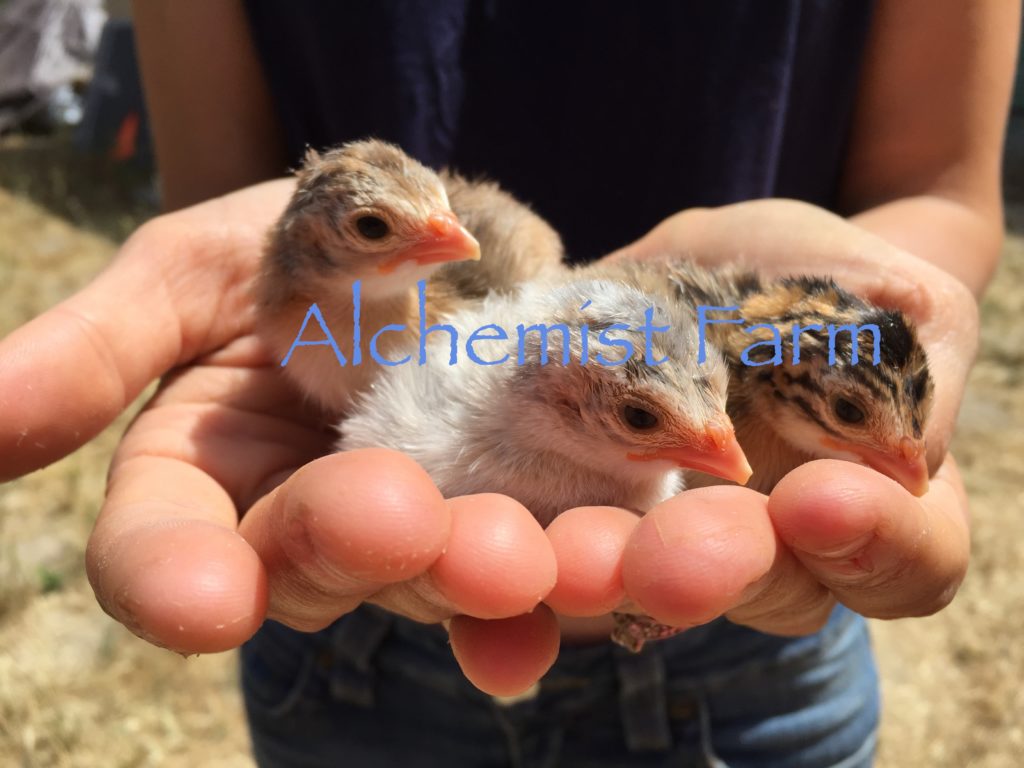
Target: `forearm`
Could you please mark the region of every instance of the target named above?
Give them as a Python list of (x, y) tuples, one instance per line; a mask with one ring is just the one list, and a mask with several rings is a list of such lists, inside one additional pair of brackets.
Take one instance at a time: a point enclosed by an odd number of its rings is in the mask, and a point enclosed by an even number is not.
[(866, 54), (839, 196), (840, 210), (856, 224), (953, 275), (979, 296), (989, 281), (997, 262), (1003, 234), (1000, 175), (1001, 158), (1020, 23), (1020, 1), (1014, 0), (879, 0)]
[(240, 0), (199, 1), (137, 0), (133, 5), (136, 39), (159, 171), (163, 208), (172, 211), (281, 174), (286, 163), (280, 129)]
[(998, 262), (1003, 238), (1002, 208), (997, 205), (995, 210), (980, 209), (937, 195), (917, 195), (887, 202), (850, 217), (851, 222), (949, 273), (967, 286), (976, 297), (980, 297), (990, 280)]

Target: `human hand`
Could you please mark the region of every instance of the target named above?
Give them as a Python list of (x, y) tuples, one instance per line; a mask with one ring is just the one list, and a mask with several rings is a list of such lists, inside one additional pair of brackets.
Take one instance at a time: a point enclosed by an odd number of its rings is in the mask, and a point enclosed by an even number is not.
[(557, 627), (549, 610), (537, 604), (554, 582), (554, 558), (544, 533), (525, 509), (507, 498), (484, 495), (444, 500), (422, 469), (400, 454), (380, 450), (328, 455), (335, 437), (324, 417), (301, 402), (255, 337), (249, 285), (256, 271), (266, 228), (281, 212), (292, 189), (289, 181), (262, 184), (152, 221), (131, 237), (110, 267), (83, 291), (6, 337), (0, 347), (0, 446), (5, 480), (59, 459), (98, 433), (157, 376), (166, 375), (158, 391), (128, 429), (112, 461), (107, 495), (86, 553), (89, 576), (103, 609), (142, 638), (181, 653), (217, 652), (240, 645), (269, 617), (305, 631), (322, 627), (366, 600), (423, 621), (451, 620), (452, 646), (469, 679), (492, 693), (514, 693), (530, 685), (548, 668), (558, 648)]
[[(630, 600), (661, 622), (687, 628), (721, 616), (768, 632), (798, 634), (815, 630), (825, 621), (836, 599), (866, 616), (889, 618), (929, 614), (949, 603), (966, 572), (969, 550), (968, 508), (962, 482), (947, 449), (977, 341), (977, 310), (974, 298), (962, 284), (938, 268), (888, 244), (851, 223), (811, 205), (785, 200), (764, 200), (707, 210), (686, 211), (666, 220), (645, 237), (609, 258), (642, 258), (666, 254), (683, 255), (709, 265), (739, 261), (769, 274), (831, 274), (840, 285), (882, 306), (899, 308), (915, 321), (935, 380), (935, 399), (926, 434), (932, 479), (929, 492), (919, 499), (876, 471), (848, 462), (823, 460), (806, 463), (785, 476), (768, 498), (744, 488), (718, 487), (688, 491), (652, 509), (642, 520), (608, 508), (584, 508), (566, 513), (549, 529), (559, 562), (559, 583), (547, 600), (557, 611), (592, 616), (606, 610), (613, 599)], [(595, 546), (601, 552), (588, 572), (577, 566)], [(563, 535), (568, 529), (590, 531), (588, 541)]]

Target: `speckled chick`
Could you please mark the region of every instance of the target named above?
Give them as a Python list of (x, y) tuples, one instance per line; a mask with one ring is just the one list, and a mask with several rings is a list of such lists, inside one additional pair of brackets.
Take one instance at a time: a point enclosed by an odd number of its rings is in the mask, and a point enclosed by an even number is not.
[(709, 276), (727, 287), (725, 293), (713, 286), (706, 271), (675, 264), (670, 277), (680, 294), (700, 303), (740, 307), (736, 313), (708, 313), (711, 318), (742, 318), (745, 323), (708, 325), (708, 337), (717, 344), (731, 364), (729, 411), (755, 472), (748, 486), (767, 494), (784, 475), (806, 461), (824, 458), (851, 460), (873, 468), (900, 483), (913, 494), (921, 495), (929, 489), (924, 431), (933, 400), (934, 386), (924, 349), (911, 322), (901, 312), (878, 307), (845, 290), (827, 278), (804, 276), (764, 280), (751, 271)]

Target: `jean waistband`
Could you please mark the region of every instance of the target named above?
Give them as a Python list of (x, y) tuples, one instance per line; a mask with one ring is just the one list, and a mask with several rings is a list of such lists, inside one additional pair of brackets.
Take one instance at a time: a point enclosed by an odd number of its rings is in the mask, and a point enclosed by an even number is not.
[(728, 686), (746, 669), (786, 663), (786, 659), (811, 646), (828, 645), (832, 637), (838, 637), (857, 616), (842, 608), (836, 611), (824, 631), (806, 638), (775, 638), (720, 620), (648, 646), (636, 655), (610, 643), (563, 647), (558, 659), (535, 691), (504, 706), (471, 685), (463, 676), (448, 645), (447, 633), (440, 626), (419, 624), (367, 604), (313, 636), (327, 668), (331, 695), (364, 707), (373, 707), (378, 674), (384, 671), (405, 676), (444, 695), (477, 701), (483, 706), (494, 707), (500, 719), (528, 716), (537, 706), (562, 710), (583, 709), (596, 698), (617, 697), (628, 747), (635, 750), (667, 749), (671, 742), (669, 698), (678, 703), (683, 691), (697, 723), (706, 709), (705, 697), (721, 686)]
[(328, 671), (331, 696), (368, 708), (373, 706), (378, 672), (388, 668), (448, 695), (478, 700), (483, 706), (494, 707), (500, 720), (527, 714), (544, 695), (546, 708), (585, 708), (590, 700), (617, 695), (628, 746), (636, 750), (666, 749), (672, 744), (666, 699), (666, 670), (662, 652), (633, 654), (609, 643), (563, 648), (558, 661), (541, 682), (534, 696), (519, 697), (506, 706), (472, 686), (459, 671), (442, 627), (417, 624), (372, 606), (363, 606), (317, 635)]

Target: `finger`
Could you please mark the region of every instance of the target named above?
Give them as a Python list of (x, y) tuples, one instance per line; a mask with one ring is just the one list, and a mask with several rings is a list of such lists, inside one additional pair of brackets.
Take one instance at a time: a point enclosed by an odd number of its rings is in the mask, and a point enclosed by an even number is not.
[[(91, 439), (117, 416), (152, 380), (175, 365), (223, 344), (251, 325), (248, 288), (260, 250), (263, 227), (283, 205), (291, 184), (274, 182), (150, 222), (134, 233), (112, 265), (82, 291), (5, 337), (0, 346), (0, 480), (6, 480), (56, 460)], [(240, 215), (239, 201), (254, 217)], [(224, 220), (237, 222), (229, 230)]]
[(977, 353), (979, 338), (979, 312), (976, 300), (960, 282), (943, 274), (934, 276), (929, 283), (929, 292), (937, 295), (929, 304), (931, 315), (925, 320), (918, 320), (919, 336), (927, 351), (929, 369), (936, 382), (932, 406), (925, 429), (928, 466), (933, 474), (947, 458), (968, 377)]
[(555, 616), (547, 606), (539, 605), (530, 613), (511, 618), (495, 620), (484, 620), (463, 616), (456, 616), (450, 621), (449, 632), (453, 653), (467, 678), (482, 691), (497, 696), (511, 696), (524, 692), (537, 682), (550, 668), (557, 657), (559, 646), (559, 628)]
[(647, 613), (663, 623), (678, 627), (691, 627), (711, 621), (742, 602), (746, 590), (766, 576), (779, 556), (777, 540), (765, 509), (765, 497), (745, 488), (718, 486), (687, 491), (656, 506), (641, 519), (626, 548), (623, 561), (623, 580), (628, 595)]
[(449, 499), (448, 503), (452, 518), (451, 532), (444, 550), (428, 571), (419, 577), (385, 587), (373, 596), (372, 602), (415, 620), (427, 623), (439, 622), (460, 613), (484, 619), (508, 618), (531, 611), (551, 589), (556, 580), (556, 565), (554, 555), (542, 529), (525, 507), (508, 497), (497, 494), (480, 494)]
[(788, 636), (801, 636), (816, 632), (826, 624), (835, 606), (835, 597), (802, 564), (785, 546), (780, 544), (777, 548), (775, 560), (767, 573), (744, 590), (739, 601), (724, 614), (730, 621), (770, 634)]
[(949, 603), (965, 575), (969, 554), (966, 500), (958, 472), (950, 457), (935, 476), (928, 492), (918, 500), (895, 482), (867, 468), (848, 462), (818, 460), (801, 466), (782, 479), (772, 493), (767, 509), (781, 538), (813, 575), (849, 608), (868, 616), (882, 618), (929, 615)]
[(555, 612), (568, 616), (592, 617), (604, 615), (618, 607), (625, 598), (622, 570), (624, 550), (639, 521), (638, 515), (623, 509), (610, 507), (581, 507), (563, 512), (545, 529), (557, 562), (557, 583), (544, 600)]
[(266, 573), (254, 550), (235, 532), (237, 516), (233, 502), (220, 486), (200, 470), (176, 459), (154, 456), (140, 456), (121, 463), (113, 470), (107, 496), (86, 551), (87, 572), (98, 600), (106, 612), (141, 637), (153, 643), (185, 654), (224, 651), (238, 646), (254, 633), (265, 618), (267, 597)]
[(817, 632), (826, 624), (835, 606), (836, 599), (784, 544), (778, 541), (773, 562), (768, 572), (744, 590), (738, 602), (724, 614), (731, 622), (749, 627), (765, 633), (786, 636), (801, 636)]
[[(898, 303), (906, 302), (908, 311), (916, 312), (918, 301), (928, 299), (921, 295), (922, 276), (914, 269), (920, 264), (929, 274), (938, 269), (905, 253), (876, 235), (852, 224), (841, 216), (803, 201), (780, 199), (764, 199), (711, 208), (688, 209), (666, 219), (636, 242), (613, 254), (613, 258), (649, 258), (669, 254), (680, 254), (681, 250), (701, 263), (713, 266), (746, 262), (744, 255), (756, 254), (756, 267), (768, 275), (783, 276), (807, 271), (809, 264), (820, 264), (822, 253), (828, 253), (828, 272), (841, 282), (849, 282), (852, 289), (865, 292), (878, 299), (890, 298)], [(883, 273), (878, 268), (878, 259), (881, 254), (894, 258)]]
[(452, 499), (449, 503), (452, 519), (452, 531), (448, 546), (429, 571), (432, 581), (460, 612), (479, 618), (506, 618), (530, 611), (549, 593), (556, 581), (556, 563), (554, 554), (543, 530), (526, 508), (510, 498), (496, 494), (480, 494)]
[(322, 628), (354, 608), (385, 585), (408, 580), (425, 572), (440, 556), (448, 541), (452, 517), (440, 493), (422, 468), (400, 453), (375, 448), (331, 455), (304, 466), (246, 513), (239, 531), (250, 542), (267, 569), (269, 589), (268, 616), (304, 632)]

